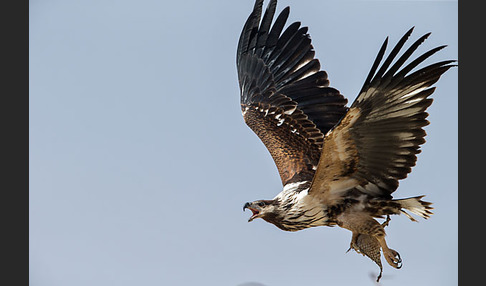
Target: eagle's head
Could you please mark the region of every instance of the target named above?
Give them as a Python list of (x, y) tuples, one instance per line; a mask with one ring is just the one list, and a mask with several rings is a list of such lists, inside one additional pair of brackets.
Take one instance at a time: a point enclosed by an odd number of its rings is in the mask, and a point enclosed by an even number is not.
[(279, 204), (277, 200), (256, 200), (258, 201), (248, 202), (243, 206), (243, 210), (249, 209), (252, 211), (252, 215), (247, 222), (250, 222), (257, 218), (262, 218), (268, 222), (273, 223), (275, 219), (278, 215), (278, 206)]

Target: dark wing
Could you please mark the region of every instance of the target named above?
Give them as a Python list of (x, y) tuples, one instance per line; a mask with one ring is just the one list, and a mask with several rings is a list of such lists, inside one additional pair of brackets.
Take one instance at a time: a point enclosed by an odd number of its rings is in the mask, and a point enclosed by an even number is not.
[(336, 89), (328, 87), (329, 83), (326, 72), (320, 70), (319, 60), (314, 59), (314, 52), (306, 27), (301, 27), (299, 22), (291, 23), (282, 34), (282, 31), (289, 15), (289, 7), (285, 8), (271, 26), (276, 7), (276, 0), (270, 1), (261, 21), (262, 7), (263, 0), (257, 0), (253, 10), (245, 24), (240, 37), (237, 50), (237, 63), (238, 77), (241, 93), (241, 107), (245, 122), (260, 138), (271, 154), (277, 166), (283, 185), (287, 183), (312, 179), (320, 157), (324, 134), (334, 126), (345, 114), (347, 101)]
[(398, 180), (406, 178), (415, 164), (426, 134), (423, 128), (428, 124), (426, 109), (433, 102), (429, 97), (434, 91), (433, 84), (437, 82), (441, 75), (454, 65), (452, 61), (442, 61), (425, 67), (410, 73), (418, 65), (445, 46), (435, 48), (421, 55), (404, 67), (404, 63), (427, 37), (430, 33), (423, 36), (415, 42), (391, 65), (400, 50), (412, 32), (413, 27), (401, 39), (380, 67), (378, 67), (384, 55), (388, 39), (383, 44), (362, 89), (346, 115), (338, 125), (326, 135), (319, 164), (309, 194), (317, 196), (328, 205), (338, 203), (348, 196), (352, 190), (378, 197), (389, 198), (398, 186)]

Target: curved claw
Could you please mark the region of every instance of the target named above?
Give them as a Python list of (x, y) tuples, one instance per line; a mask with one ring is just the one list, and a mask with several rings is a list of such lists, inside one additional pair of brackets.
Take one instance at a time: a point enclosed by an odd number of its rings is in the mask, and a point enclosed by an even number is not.
[(391, 221), (391, 219), (389, 215), (388, 214), (386, 219), (381, 225), (384, 227), (388, 226), (390, 221)]
[(397, 269), (400, 269), (402, 266), (402, 260), (398, 252), (392, 249), (389, 249), (389, 252), (385, 253), (384, 254), (385, 257), (388, 263), (393, 267)]

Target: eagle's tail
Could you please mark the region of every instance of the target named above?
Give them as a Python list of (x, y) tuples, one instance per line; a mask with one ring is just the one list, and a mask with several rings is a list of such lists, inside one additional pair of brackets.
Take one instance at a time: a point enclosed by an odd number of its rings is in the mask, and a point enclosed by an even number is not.
[(402, 209), (400, 211), (407, 216), (410, 220), (415, 221), (416, 221), (410, 214), (405, 211), (405, 209), (416, 215), (417, 215), (425, 219), (427, 219), (433, 214), (431, 210), (434, 208), (430, 206), (432, 203), (420, 200), (425, 196), (423, 195), (421, 196), (413, 197), (411, 198), (394, 200), (394, 202), (399, 203)]

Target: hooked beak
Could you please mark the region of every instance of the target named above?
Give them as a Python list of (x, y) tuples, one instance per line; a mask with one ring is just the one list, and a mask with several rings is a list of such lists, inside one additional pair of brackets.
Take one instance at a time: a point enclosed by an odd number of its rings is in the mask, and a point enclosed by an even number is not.
[(243, 211), (247, 210), (245, 209), (250, 209), (252, 212), (252, 216), (249, 218), (248, 222), (250, 222), (252, 221), (256, 218), (260, 217), (260, 213), (258, 209), (252, 206), (252, 203), (247, 202), (243, 207)]

